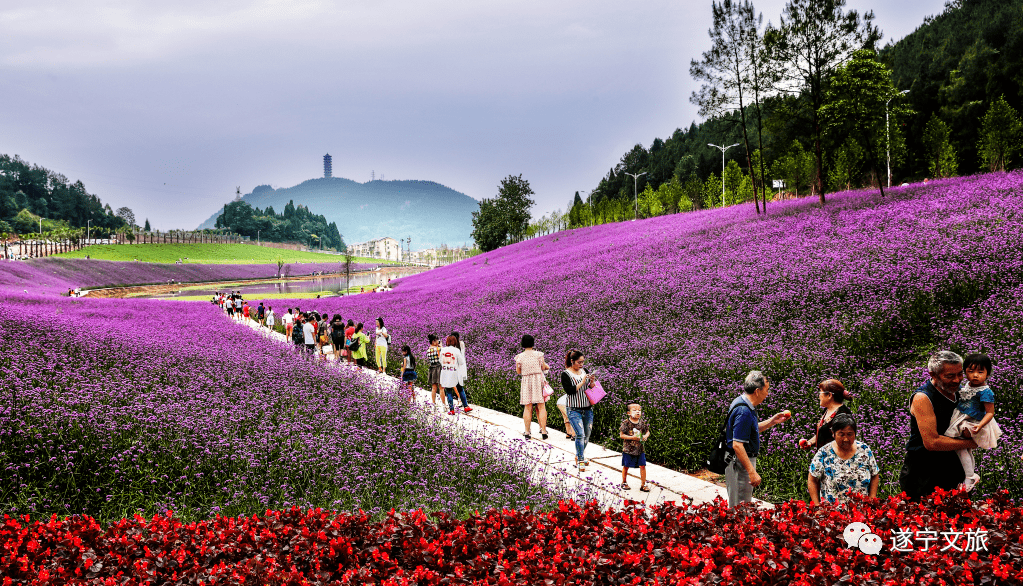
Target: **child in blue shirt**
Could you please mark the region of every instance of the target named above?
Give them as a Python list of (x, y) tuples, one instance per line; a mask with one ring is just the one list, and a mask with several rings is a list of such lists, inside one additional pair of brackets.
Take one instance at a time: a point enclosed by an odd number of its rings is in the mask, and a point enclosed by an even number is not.
[[(944, 435), (951, 437), (959, 437), (972, 438), (980, 449), (993, 449), (1002, 433), (999, 425), (994, 419), (994, 394), (986, 382), (992, 371), (992, 363), (989, 357), (983, 354), (969, 354), (964, 360), (965, 378), (959, 392), (959, 398), (956, 408), (952, 414), (950, 425)], [(981, 478), (975, 472), (975, 461), (971, 450), (964, 449), (956, 451), (965, 472), (965, 481), (961, 487), (971, 491)]]

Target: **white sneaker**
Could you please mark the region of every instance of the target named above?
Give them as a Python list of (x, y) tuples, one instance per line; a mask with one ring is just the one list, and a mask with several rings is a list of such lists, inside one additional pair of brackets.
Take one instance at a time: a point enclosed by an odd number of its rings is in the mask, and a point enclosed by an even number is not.
[(965, 488), (967, 492), (971, 491), (978, 484), (980, 480), (980, 475), (974, 474), (971, 476), (966, 478), (964, 482)]

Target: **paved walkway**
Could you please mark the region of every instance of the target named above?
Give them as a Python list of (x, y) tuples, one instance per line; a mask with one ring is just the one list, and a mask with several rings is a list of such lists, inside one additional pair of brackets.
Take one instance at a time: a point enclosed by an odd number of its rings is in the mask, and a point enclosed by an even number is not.
[[(638, 470), (630, 469), (629, 481), (630, 491), (621, 490), (621, 454), (592, 443), (588, 445), (586, 452), (591, 464), (583, 473), (576, 468), (574, 441), (569, 441), (564, 432), (549, 426), (549, 440), (541, 440), (537, 425), (534, 423), (531, 441), (523, 439), (523, 418), (474, 405), (470, 414), (458, 412), (454, 418), (457, 423), (467, 430), (479, 432), (506, 446), (526, 447), (530, 457), (538, 461), (537, 474), (546, 475), (551, 482), (564, 483), (576, 490), (584, 490), (594, 495), (605, 506), (621, 506), (625, 500), (641, 501), (650, 504), (672, 501), (679, 503), (689, 501), (695, 504), (712, 501), (718, 496), (727, 500), (725, 487), (654, 464), (647, 464), (647, 476), (651, 491), (647, 493), (641, 492)], [(282, 334), (268, 331), (251, 320), (235, 322), (246, 325), (268, 337), (282, 343), (293, 344)], [(429, 390), (416, 388), (416, 400), (428, 409), (431, 401)], [(439, 416), (447, 417), (447, 406), (439, 401), (436, 408)], [(367, 370), (396, 382), (397, 378)], [(763, 506), (771, 506), (768, 502), (756, 501)]]

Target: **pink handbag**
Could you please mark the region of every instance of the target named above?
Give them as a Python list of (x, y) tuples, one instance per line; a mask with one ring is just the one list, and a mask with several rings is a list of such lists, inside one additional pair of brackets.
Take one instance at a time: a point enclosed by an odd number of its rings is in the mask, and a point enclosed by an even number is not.
[(606, 393), (603, 389), (600, 382), (596, 380), (594, 387), (585, 389), (585, 393), (588, 400), (591, 405), (597, 404), (600, 400), (606, 396)]
[(542, 391), (542, 395), (545, 400), (549, 399), (554, 393), (553, 387), (545, 380)]

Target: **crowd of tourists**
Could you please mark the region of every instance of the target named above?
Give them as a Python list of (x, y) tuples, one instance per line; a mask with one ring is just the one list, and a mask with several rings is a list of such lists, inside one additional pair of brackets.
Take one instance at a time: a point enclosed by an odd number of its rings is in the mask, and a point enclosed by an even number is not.
[[(901, 488), (910, 499), (917, 500), (934, 492), (935, 488), (972, 490), (980, 480), (972, 450), (995, 448), (1002, 433), (994, 417), (994, 394), (986, 382), (992, 371), (992, 359), (980, 353), (962, 357), (948, 350), (933, 354), (928, 363), (929, 381), (914, 391), (909, 402), (910, 434), (899, 479)], [(857, 418), (847, 404), (850, 395), (841, 381), (829, 378), (818, 385), (817, 396), (822, 413), (811, 436), (797, 441), (799, 448), (815, 451), (807, 474), (807, 490), (813, 504), (848, 502), (854, 492), (876, 498), (879, 487), (879, 467), (871, 448), (857, 438)], [(771, 383), (761, 371), (752, 371), (745, 377), (743, 392), (733, 400), (723, 423), (721, 443), (725, 447), (723, 467), (730, 507), (753, 500), (753, 490), (763, 482), (756, 465), (762, 445), (760, 434), (791, 419), (791, 410), (781, 411), (761, 421), (756, 407), (767, 398)], [(563, 393), (556, 403), (566, 424), (566, 435), (575, 442), (577, 467), (582, 471), (590, 464), (585, 455), (593, 420), (593, 407), (604, 395), (597, 374), (584, 367), (585, 356), (577, 350), (568, 351), (559, 380)], [(551, 367), (542, 352), (536, 350), (533, 336), (525, 335), (521, 343), (523, 351), (515, 357), (516, 371), (521, 377), (520, 403), (523, 407), (524, 437), (530, 440), (534, 410), (543, 440), (548, 438), (546, 404), (554, 392), (547, 380)], [(642, 491), (648, 491), (644, 445), (652, 433), (639, 403), (629, 403), (617, 436), (622, 440), (622, 489), (628, 490), (628, 469), (639, 468)]]
[[(984, 354), (970, 354), (964, 358), (951, 351), (939, 351), (928, 360), (929, 381), (913, 391), (909, 401), (910, 429), (905, 458), (899, 477), (900, 487), (911, 500), (918, 500), (933, 493), (936, 488), (972, 490), (980, 479), (976, 469), (973, 450), (995, 448), (1002, 432), (994, 417), (994, 393), (986, 382), (992, 371), (992, 360)], [(845, 403), (849, 396), (842, 382), (830, 378), (818, 386), (819, 403), (823, 411), (812, 437), (798, 439), (799, 448), (817, 450), (811, 462), (807, 479), (807, 488), (812, 502), (847, 502), (853, 492), (876, 498), (879, 485), (879, 468), (871, 448), (856, 438), (857, 424), (855, 416)], [(744, 380), (744, 392), (732, 402), (725, 423), (726, 466), (725, 475), (730, 506), (752, 500), (753, 489), (763, 483), (756, 466), (761, 446), (761, 433), (790, 419), (791, 413), (787, 409), (761, 421), (755, 408), (768, 397), (770, 382), (760, 371), (751, 371)]]
[[(994, 394), (986, 382), (993, 369), (989, 356), (972, 353), (964, 358), (951, 351), (939, 351), (928, 360), (929, 382), (914, 390), (909, 401), (910, 435), (899, 480), (902, 490), (914, 501), (931, 494), (936, 488), (972, 490), (980, 480), (972, 450), (995, 448), (1002, 432), (994, 417)], [(829, 379), (817, 385), (817, 398), (822, 412), (811, 435), (796, 442), (801, 449), (816, 450), (807, 475), (807, 490), (813, 504), (847, 502), (855, 492), (875, 498), (879, 488), (879, 467), (871, 448), (857, 438), (857, 420), (846, 402), (852, 397), (841, 380)], [(322, 312), (288, 308), (280, 318), (262, 302), (252, 310), (239, 293), (217, 293), (213, 299), (233, 320), (252, 320), (271, 330), (279, 323), (286, 334), (307, 358), (368, 367), (369, 345), (373, 345), (374, 368), (385, 374), (391, 337), (381, 316), (376, 319), (372, 340), (363, 323)], [(769, 396), (770, 380), (760, 371), (750, 371), (743, 382), (743, 391), (731, 402), (721, 430), (724, 449), (724, 473), (730, 507), (753, 500), (753, 490), (763, 483), (756, 466), (762, 446), (761, 434), (792, 419), (788, 409), (762, 420), (756, 408)], [(560, 395), (555, 404), (561, 413), (567, 438), (574, 442), (577, 468), (583, 472), (591, 464), (585, 454), (591, 435), (595, 405), (605, 396), (598, 371), (585, 368), (586, 357), (578, 350), (568, 351), (559, 377)], [(456, 399), (465, 413), (471, 412), (465, 386), (468, 374), (465, 344), (456, 330), (443, 339), (429, 333), (425, 355), (432, 405), (446, 401), (449, 415), (456, 415)], [(548, 440), (546, 403), (557, 393), (547, 379), (552, 368), (530, 334), (521, 337), (522, 352), (515, 356), (515, 371), (520, 377), (520, 404), (523, 408), (524, 439), (532, 439), (532, 421), (535, 413), (542, 440)], [(639, 403), (629, 403), (618, 431), (622, 446), (622, 489), (628, 490), (628, 469), (639, 468), (642, 491), (648, 492), (644, 444), (652, 434)], [(408, 345), (402, 347), (401, 381), (412, 399), (417, 378), (416, 357)]]

